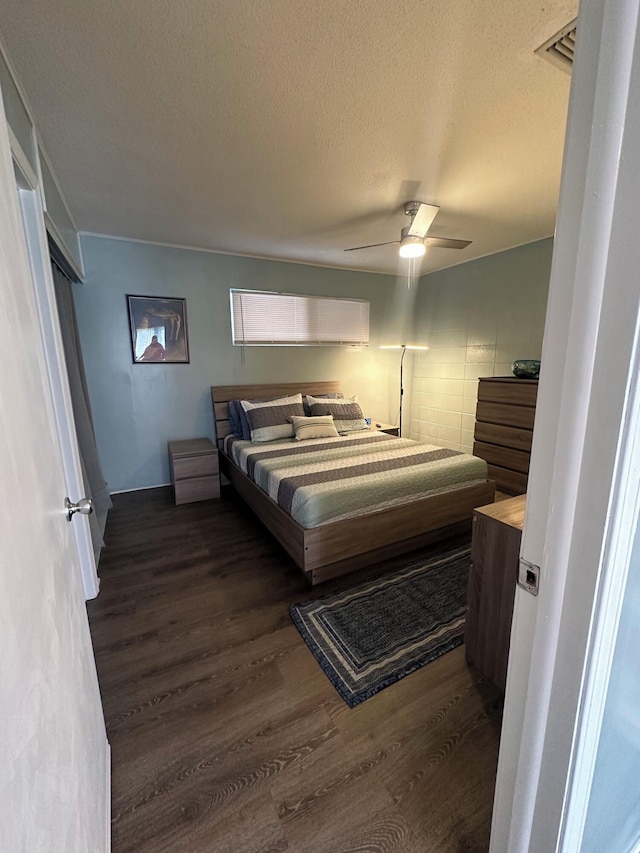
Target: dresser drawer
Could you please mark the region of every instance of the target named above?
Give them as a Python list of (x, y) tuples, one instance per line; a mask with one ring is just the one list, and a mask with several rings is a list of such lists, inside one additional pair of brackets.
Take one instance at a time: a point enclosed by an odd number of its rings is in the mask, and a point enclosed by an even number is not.
[(488, 444), (476, 441), (473, 448), (473, 455), (477, 456), (484, 460), (488, 463), (513, 470), (525, 474), (529, 472), (530, 457), (529, 453), (516, 450), (498, 445)]
[(520, 495), (526, 492), (528, 479), (527, 475), (498, 466), (488, 464), (488, 479), (495, 481), (498, 490), (517, 495)]
[(489, 402), (478, 401), (476, 415), (477, 421), (482, 421), (500, 425), (513, 426), (533, 430), (535, 415), (535, 407), (519, 406)]
[(498, 445), (515, 449), (523, 452), (530, 453), (532, 442), (532, 431), (524, 429), (477, 421), (475, 427), (475, 441)]
[(537, 399), (538, 382), (534, 380), (506, 381), (494, 381), (485, 379), (479, 383), (478, 392), (478, 400), (482, 401), (515, 404), (513, 405), (535, 407)]

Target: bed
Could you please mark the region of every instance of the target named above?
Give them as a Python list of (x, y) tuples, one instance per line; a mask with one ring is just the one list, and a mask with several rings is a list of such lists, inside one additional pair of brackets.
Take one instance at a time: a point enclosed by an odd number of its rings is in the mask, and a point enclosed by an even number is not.
[[(478, 458), (369, 431), (324, 440), (300, 441), (282, 439), (255, 444), (233, 436), (228, 406), (232, 400), (271, 400), (300, 392), (317, 398), (341, 396), (340, 382), (316, 382), (212, 386), (211, 391), (221, 472), (294, 560), (312, 585), (353, 571), (385, 557), (404, 553), (470, 529), (473, 508), (493, 502), (496, 485), (486, 479), (486, 465)], [(343, 480), (334, 494), (329, 469)], [(422, 469), (433, 471), (432, 482), (421, 481)], [(345, 467), (358, 474), (344, 479)], [(406, 486), (411, 494), (404, 496), (401, 490)]]

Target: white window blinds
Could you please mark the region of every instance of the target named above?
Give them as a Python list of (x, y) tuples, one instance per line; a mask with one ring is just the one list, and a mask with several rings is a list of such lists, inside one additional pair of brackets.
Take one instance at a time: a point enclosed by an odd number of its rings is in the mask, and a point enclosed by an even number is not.
[(232, 336), (234, 345), (332, 345), (355, 346), (369, 344), (369, 302), (362, 300), (310, 296), (231, 289)]

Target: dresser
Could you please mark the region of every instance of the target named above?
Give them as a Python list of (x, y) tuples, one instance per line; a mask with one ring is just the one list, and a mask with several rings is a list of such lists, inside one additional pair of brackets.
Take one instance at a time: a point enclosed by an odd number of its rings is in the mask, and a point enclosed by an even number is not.
[(488, 478), (495, 481), (498, 490), (511, 494), (521, 494), (526, 492), (538, 386), (538, 380), (512, 377), (491, 377), (479, 379), (473, 454), (488, 462)]
[(514, 600), (518, 574), (520, 549), (525, 510), (525, 494), (474, 509), (471, 556), (472, 560), (467, 593), (467, 612), (465, 630), (466, 660), (501, 689), (505, 688)]
[(171, 477), (175, 498), (175, 503), (180, 504), (220, 497), (220, 483), (217, 451), (212, 442), (206, 438), (193, 439), (169, 442), (168, 446)]

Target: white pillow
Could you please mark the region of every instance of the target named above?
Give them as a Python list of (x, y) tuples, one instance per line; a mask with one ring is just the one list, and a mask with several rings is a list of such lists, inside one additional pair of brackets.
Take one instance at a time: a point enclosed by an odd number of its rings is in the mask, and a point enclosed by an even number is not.
[(341, 403), (358, 403), (358, 396), (354, 395), (351, 397), (322, 395), (317, 397), (306, 395), (306, 405), (310, 408), (312, 405), (331, 401)]
[(335, 426), (331, 414), (326, 416), (306, 417), (300, 417), (294, 416), (291, 418), (297, 440), (302, 440), (335, 437), (339, 437)]

